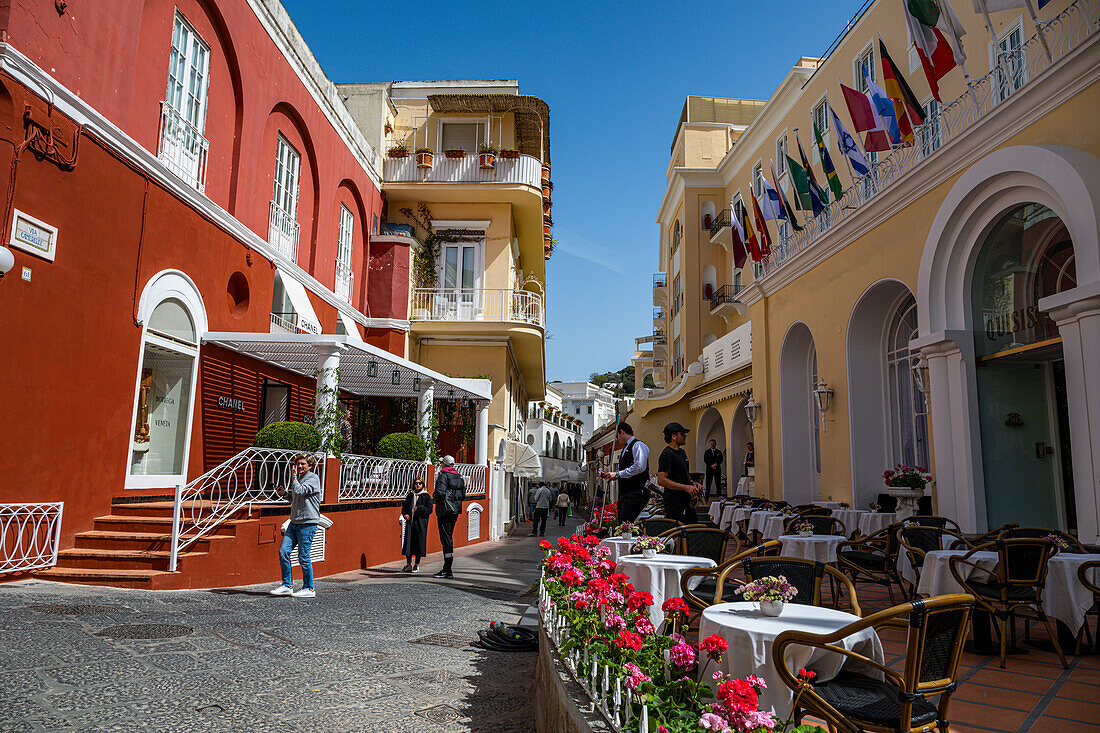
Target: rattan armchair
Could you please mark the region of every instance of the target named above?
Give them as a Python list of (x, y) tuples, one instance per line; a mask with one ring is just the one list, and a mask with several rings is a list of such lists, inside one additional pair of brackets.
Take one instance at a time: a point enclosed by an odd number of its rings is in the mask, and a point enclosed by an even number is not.
[(930, 515), (915, 515), (904, 520), (907, 522), (915, 522), (918, 526), (937, 527), (941, 529), (948, 529), (953, 532), (961, 535), (961, 529), (956, 521), (947, 517)]
[[(852, 623), (832, 633), (819, 635), (794, 630), (780, 633), (772, 647), (772, 659), (779, 678), (798, 695), (791, 718), (799, 723), (806, 713), (824, 719), (832, 729), (852, 733), (867, 731), (906, 733), (934, 731), (947, 733), (949, 701), (957, 686), (957, 672), (974, 600), (970, 595), (957, 594), (903, 603)], [(907, 623), (909, 629), (903, 673), (833, 643), (861, 630)], [(786, 648), (793, 644), (824, 649), (857, 661), (881, 673), (884, 679), (844, 669), (831, 679), (805, 685), (786, 664)], [(936, 705), (927, 698), (937, 695)]]
[(793, 507), (799, 515), (808, 515), (829, 516), (831, 513), (831, 509), (812, 504), (804, 504)]
[(892, 604), (896, 602), (892, 588), (896, 585), (905, 597), (906, 592), (897, 569), (899, 546), (896, 533), (900, 525), (893, 524), (861, 539), (841, 542), (837, 547), (837, 566), (854, 580), (864, 578), (869, 582), (886, 586)]
[[(1100, 585), (1095, 580), (1100, 577), (1100, 561), (1089, 561), (1078, 566), (1077, 575), (1080, 583), (1093, 593), (1093, 605), (1086, 611), (1084, 624), (1082, 629), (1085, 635), (1090, 638), (1090, 645), (1092, 636), (1088, 622), (1088, 613), (1094, 613), (1100, 616)], [(1081, 636), (1079, 633), (1076, 653), (1080, 655), (1081, 647), (1080, 640)], [(1100, 637), (1100, 623), (1098, 623), (1097, 636)], [(1098, 572), (1093, 573), (1094, 569)]]
[[(994, 618), (1000, 644), (1000, 667), (1005, 669), (1010, 630), (1015, 628), (1015, 618), (1034, 619), (1042, 622), (1063, 667), (1069, 667), (1059, 644), (1054, 627), (1045, 613), (1042, 600), (1049, 559), (1055, 550), (1054, 542), (1042, 539), (999, 539), (992, 542), (976, 546), (964, 555), (950, 558), (950, 570), (955, 579), (965, 591), (973, 595), (978, 606)], [(998, 561), (990, 579), (990, 572), (976, 564), (971, 558), (976, 551), (997, 551)], [(964, 577), (962, 566), (969, 566), (982, 571), (973, 577)]]
[[(723, 594), (723, 600), (739, 600), (731, 594), (736, 588), (726, 588), (730, 584), (742, 585), (746, 582), (765, 577), (782, 575), (798, 591), (791, 603), (818, 606), (823, 606), (822, 587), (825, 576), (838, 583), (847, 591), (851, 612), (857, 616), (862, 615), (855, 587), (849, 578), (832, 566), (822, 562), (790, 557), (757, 557), (747, 556), (735, 562), (731, 562), (719, 576), (719, 588)], [(729, 578), (731, 572), (738, 569), (744, 572), (746, 581)], [(834, 605), (838, 605), (839, 595), (833, 592)]]
[(793, 533), (794, 524), (807, 523), (812, 525), (814, 534), (821, 535), (835, 535), (843, 537), (847, 537), (847, 530), (844, 524), (837, 518), (827, 515), (807, 515), (803, 514), (791, 518), (784, 523), (784, 533), (789, 534)]
[(657, 536), (669, 530), (680, 526), (680, 523), (676, 520), (663, 517), (656, 517), (644, 520), (640, 523), (644, 534), (650, 536)]
[(943, 549), (945, 537), (955, 538), (950, 547), (959, 549), (972, 547), (963, 536), (955, 532), (936, 526), (924, 526), (919, 524), (914, 526), (907, 526), (903, 525), (897, 529), (897, 538), (899, 545), (899, 553), (905, 553), (918, 576), (922, 570), (925, 555), (929, 552)]
[(1067, 543), (1071, 549), (1059, 549), (1059, 552), (1066, 552), (1074, 554), (1085, 554), (1089, 552), (1078, 539), (1072, 535), (1062, 531), (1035, 527), (1027, 527), (1013, 526), (1006, 529), (996, 536), (1001, 539), (1019, 539), (1023, 538), (1042, 539), (1049, 535), (1055, 535)]
[[(725, 582), (725, 571), (743, 559), (749, 557), (764, 557), (779, 551), (781, 544), (778, 540), (770, 540), (759, 545), (743, 550), (727, 561), (713, 568), (696, 568), (690, 569), (681, 574), (681, 594), (688, 606), (693, 617), (697, 616), (704, 609), (715, 603), (738, 600), (732, 593), (727, 597)], [(697, 584), (693, 583), (695, 578), (703, 578)]]
[(1019, 525), (1015, 523), (1006, 523), (983, 534), (968, 539), (965, 544), (958, 542), (953, 542), (949, 549), (959, 549), (966, 548), (994, 541), (1000, 535), (1007, 530), (1017, 528)]
[(717, 564), (722, 564), (730, 540), (737, 541), (730, 531), (716, 528), (701, 524), (689, 524), (677, 528), (678, 550), (679, 554), (700, 556), (709, 558)]

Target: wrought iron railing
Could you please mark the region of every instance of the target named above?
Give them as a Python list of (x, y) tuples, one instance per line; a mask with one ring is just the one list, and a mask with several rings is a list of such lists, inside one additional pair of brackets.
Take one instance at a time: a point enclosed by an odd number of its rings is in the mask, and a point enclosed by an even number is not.
[(351, 288), (354, 274), (350, 265), (342, 260), (337, 258), (335, 265), (335, 294), (343, 300), (348, 301), (350, 297)]
[(663, 288), (667, 286), (667, 273), (655, 273), (652, 277), (652, 283), (654, 288)]
[(186, 120), (168, 101), (160, 101), (161, 113), (159, 129), (158, 158), (176, 174), (200, 192), (204, 192), (208, 147), (208, 141), (204, 138), (199, 129)]
[(270, 315), (270, 333), (283, 333), (296, 334), (300, 332), (297, 323), (298, 313), (292, 312), (272, 312)]
[[(277, 489), (289, 487), (295, 459), (301, 452), (281, 449), (247, 448), (184, 486), (176, 486), (169, 570), (176, 570), (178, 553), (251, 504), (287, 503)], [(317, 452), (315, 470), (324, 486), (325, 455)]]
[(807, 219), (801, 232), (780, 240), (772, 250), (771, 258), (758, 272), (758, 276), (766, 277), (777, 271), (797, 253), (809, 247), (829, 230), (847, 218), (854, 216), (872, 199), (901, 180), (920, 163), (963, 134), (1020, 90), (1036, 82), (1045, 71), (1072, 51), (1097, 30), (1097, 9), (1094, 0), (1076, 0), (1056, 17), (1041, 24), (1040, 29), (1017, 50), (1001, 54), (996, 65), (987, 75), (971, 83), (961, 96), (941, 106), (938, 112), (914, 130), (914, 145), (897, 149), (872, 165), (870, 174), (856, 179), (840, 198), (831, 202), (820, 216)]
[(732, 303), (737, 303), (736, 293), (732, 285), (723, 285), (714, 292), (710, 299), (710, 309), (713, 311), (723, 304)]
[(727, 208), (717, 213), (709, 229), (710, 237), (713, 239), (723, 228), (731, 226), (731, 211)]
[(341, 469), (338, 499), (342, 501), (358, 501), (400, 499), (405, 497), (416, 479), (427, 480), (427, 463), (416, 461), (348, 454), (342, 454), (341, 459)]
[(296, 217), (285, 211), (273, 200), (270, 204), (268, 242), (279, 252), (292, 262), (296, 262), (299, 237), (299, 224)]
[(412, 291), (410, 317), (411, 321), (455, 321), (516, 322), (544, 326), (543, 295), (529, 290), (417, 288)]
[(485, 482), (487, 465), (483, 464), (456, 464), (455, 467), (458, 472), (463, 478), (465, 482), (467, 497), (481, 497), (486, 495), (486, 486)]
[(0, 503), (0, 573), (22, 572), (52, 567), (57, 562), (63, 511), (63, 502), (49, 503)]

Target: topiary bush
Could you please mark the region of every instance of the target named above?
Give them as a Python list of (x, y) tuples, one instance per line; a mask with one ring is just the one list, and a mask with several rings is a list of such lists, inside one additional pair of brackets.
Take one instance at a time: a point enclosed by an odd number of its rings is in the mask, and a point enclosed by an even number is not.
[(290, 421), (283, 421), (270, 424), (262, 428), (256, 435), (252, 445), (259, 448), (284, 449), (310, 453), (316, 452), (322, 444), (322, 436), (315, 427), (306, 423)]
[(424, 461), (427, 454), (427, 447), (424, 441), (413, 433), (404, 432), (387, 434), (378, 441), (374, 452), (377, 456), (416, 461)]

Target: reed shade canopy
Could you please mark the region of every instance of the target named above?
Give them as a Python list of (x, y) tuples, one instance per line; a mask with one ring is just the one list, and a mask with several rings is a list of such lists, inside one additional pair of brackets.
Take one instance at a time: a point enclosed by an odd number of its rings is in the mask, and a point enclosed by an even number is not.
[[(527, 95), (487, 94), (432, 94), (427, 97), (429, 105), (434, 112), (442, 114), (460, 114), (503, 115), (509, 112), (514, 113), (516, 146), (520, 153), (534, 157), (544, 163), (550, 163), (549, 105), (538, 97)], [(500, 140), (491, 140), (495, 144), (499, 144)]]

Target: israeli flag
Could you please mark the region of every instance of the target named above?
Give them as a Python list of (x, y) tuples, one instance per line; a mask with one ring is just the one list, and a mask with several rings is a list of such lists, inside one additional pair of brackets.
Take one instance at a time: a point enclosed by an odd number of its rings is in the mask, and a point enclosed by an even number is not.
[(870, 165), (855, 140), (844, 127), (830, 105), (829, 109), (837, 135), (838, 148), (848, 159), (855, 174), (866, 177), (870, 172)]

